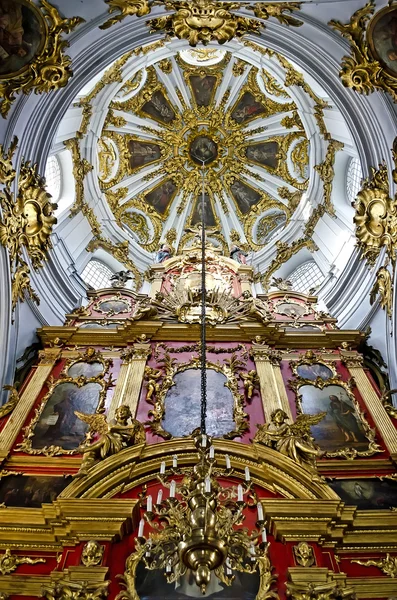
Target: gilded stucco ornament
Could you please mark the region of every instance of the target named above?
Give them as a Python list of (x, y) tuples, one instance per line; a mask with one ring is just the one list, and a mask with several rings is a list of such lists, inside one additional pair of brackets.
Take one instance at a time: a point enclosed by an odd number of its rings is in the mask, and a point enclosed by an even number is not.
[(63, 34), (71, 32), (85, 20), (80, 17), (63, 18), (55, 7), (45, 0), (41, 0), (39, 6), (31, 0), (19, 0), (16, 4), (15, 11), (21, 11), (22, 6), (30, 13), (31, 27), (34, 30), (29, 33), (39, 46), (30, 60), (24, 60), (24, 56), (27, 56), (26, 45), (31, 45), (24, 41), (24, 32), (22, 27), (16, 31), (22, 30), (22, 39), (18, 50), (19, 64), (17, 69), (10, 72), (2, 72), (0, 79), (0, 113), (5, 119), (15, 99), (15, 95), (19, 93), (28, 94), (33, 91), (37, 94), (46, 93), (64, 87), (68, 82), (72, 74), (70, 57), (64, 54), (64, 49), (70, 44), (62, 38)]
[(295, 546), (293, 546), (293, 550), (296, 561), (298, 565), (305, 567), (309, 567), (315, 564), (315, 558), (313, 548), (307, 542), (303, 541)]
[(393, 405), (390, 401), (390, 399), (391, 395), (397, 393), (397, 389), (391, 389), (393, 390), (388, 390), (383, 393), (381, 397), (381, 400), (384, 407), (386, 411), (389, 415), (392, 418), (397, 419), (397, 407)]
[(81, 562), (85, 567), (97, 566), (101, 564), (104, 553), (105, 547), (97, 542), (96, 540), (89, 540), (84, 546), (82, 552), (81, 558)]
[(356, 600), (356, 595), (354, 589), (352, 588), (343, 587), (339, 581), (331, 581), (323, 583), (314, 583), (311, 581), (306, 582), (301, 582), (297, 583), (287, 582), (286, 587), (286, 596), (291, 600)]
[(351, 562), (367, 567), (372, 566), (378, 567), (384, 574), (392, 578), (397, 578), (397, 556), (391, 556), (388, 552), (385, 557), (377, 559), (364, 561), (362, 560), (352, 560)]
[(370, 301), (371, 305), (375, 303), (376, 299), (379, 298), (379, 304), (386, 312), (389, 318), (392, 319), (393, 295), (393, 286), (392, 275), (386, 264), (377, 270), (375, 282), (370, 294)]
[(47, 559), (39, 558), (34, 558), (23, 556), (19, 556), (11, 553), (11, 549), (7, 548), (4, 554), (0, 555), (0, 571), (1, 575), (7, 575), (15, 571), (19, 565), (24, 564), (34, 565), (40, 563), (45, 563)]
[(35, 301), (39, 304), (39, 299), (31, 287), (29, 274), (30, 270), (26, 261), (28, 256), (34, 269), (43, 268), (43, 262), (47, 257), (47, 252), (52, 246), (50, 237), (53, 226), (57, 221), (53, 213), (58, 205), (52, 203), (50, 194), (45, 190), (45, 179), (39, 175), (37, 164), (31, 165), (30, 161), (23, 160), (20, 165), (18, 175), (12, 164), (12, 159), (19, 141), (15, 138), (6, 153), (0, 144), (0, 152), (1, 158), (4, 162), (0, 171), (0, 183), (4, 186), (0, 194), (0, 203), (3, 215), (0, 224), (0, 242), (8, 249), (12, 282), (12, 309), (14, 310), (18, 300), (24, 301), (25, 292)]
[(20, 399), (19, 394), (16, 388), (12, 386), (8, 385), (4, 385), (2, 390), (6, 390), (10, 391), (10, 396), (7, 402), (0, 407), (0, 419), (6, 416), (12, 412)]
[(57, 582), (43, 587), (42, 594), (46, 600), (64, 600), (68, 599), (79, 600), (105, 600), (108, 594), (108, 587), (111, 583), (110, 580), (100, 583), (83, 581), (85, 582), (78, 582), (63, 580)]

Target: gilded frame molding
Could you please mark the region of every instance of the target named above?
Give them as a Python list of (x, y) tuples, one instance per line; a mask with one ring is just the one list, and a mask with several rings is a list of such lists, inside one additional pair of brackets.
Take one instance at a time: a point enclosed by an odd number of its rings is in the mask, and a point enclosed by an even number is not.
[[(301, 365), (307, 365), (320, 364), (326, 367), (331, 371), (332, 375), (330, 378), (334, 379), (338, 377), (337, 371), (334, 362), (322, 359), (321, 354), (314, 353), (313, 351), (309, 350), (299, 359), (290, 361), (289, 364), (291, 368), (294, 375), (300, 379), (304, 379), (308, 382), (312, 382), (317, 380), (311, 380), (303, 378), (298, 374), (297, 368)], [(321, 378), (318, 378), (322, 381), (325, 381)], [(336, 360), (340, 357), (335, 357)]]
[[(119, 292), (113, 296), (107, 297), (100, 297), (97, 301), (93, 306), (93, 310), (102, 314), (104, 314), (110, 317), (111, 316), (121, 314), (127, 314), (132, 312), (133, 308), (130, 299), (124, 296)], [(125, 310), (115, 311), (111, 309), (110, 311), (101, 310), (100, 305), (110, 301), (116, 301), (125, 302), (127, 309)]]

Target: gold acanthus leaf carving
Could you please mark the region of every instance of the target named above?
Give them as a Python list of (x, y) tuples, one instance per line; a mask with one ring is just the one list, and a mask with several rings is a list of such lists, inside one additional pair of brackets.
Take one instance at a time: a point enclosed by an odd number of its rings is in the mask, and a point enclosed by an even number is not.
[(90, 540), (84, 545), (81, 557), (81, 561), (84, 566), (89, 567), (93, 566), (97, 566), (101, 564), (105, 548), (104, 546), (100, 544), (95, 540)]
[(20, 399), (19, 394), (16, 388), (10, 385), (4, 385), (2, 389), (10, 391), (10, 396), (8, 401), (0, 407), (0, 419), (6, 416), (12, 412)]
[(69, 33), (85, 20), (81, 17), (63, 18), (55, 7), (45, 0), (41, 0), (39, 8), (32, 0), (26, 0), (26, 4), (29, 10), (33, 12), (40, 25), (43, 38), (40, 51), (32, 58), (24, 68), (15, 73), (11, 73), (0, 82), (0, 113), (5, 119), (15, 99), (15, 94), (22, 92), (27, 94), (33, 91), (37, 94), (46, 93), (64, 87), (68, 82), (72, 74), (70, 57), (64, 54), (64, 49), (70, 44), (61, 37), (65, 33)]
[(342, 588), (338, 581), (333, 581), (317, 584), (310, 581), (309, 582), (295, 583), (287, 582), (286, 587), (286, 595), (288, 599), (293, 600), (356, 600), (356, 595), (353, 588)]
[(34, 558), (16, 555), (11, 553), (11, 551), (8, 547), (5, 551), (5, 553), (0, 556), (0, 571), (1, 575), (7, 575), (15, 571), (19, 565), (24, 564), (28, 564), (32, 565), (40, 563), (44, 563), (47, 561), (42, 558)]
[(79, 600), (104, 600), (108, 594), (108, 587), (111, 581), (107, 581), (99, 583), (84, 582), (80, 583), (71, 581), (62, 580), (44, 587), (42, 593), (46, 600), (64, 600), (68, 599)]
[(383, 573), (392, 578), (397, 578), (397, 556), (391, 556), (388, 552), (384, 558), (365, 561), (359, 560), (353, 560), (350, 562), (365, 566), (374, 566), (379, 568)]
[(376, 274), (376, 280), (370, 294), (370, 300), (371, 306), (375, 302), (377, 297), (379, 297), (380, 306), (385, 310), (389, 318), (392, 319), (393, 289), (392, 274), (386, 265), (379, 268)]
[(329, 141), (326, 156), (324, 162), (315, 166), (315, 169), (318, 173), (323, 183), (324, 196), (323, 205), (329, 214), (334, 215), (335, 211), (331, 199), (333, 181), (335, 173), (334, 171), (334, 167), (336, 152), (343, 149), (344, 143), (331, 139)]
[(259, 275), (259, 279), (266, 290), (270, 284), (270, 280), (272, 275), (282, 264), (286, 262), (296, 253), (301, 249), (306, 247), (311, 253), (319, 249), (314, 242), (308, 236), (294, 241), (290, 244), (280, 241), (276, 242), (277, 252), (276, 256), (263, 274)]

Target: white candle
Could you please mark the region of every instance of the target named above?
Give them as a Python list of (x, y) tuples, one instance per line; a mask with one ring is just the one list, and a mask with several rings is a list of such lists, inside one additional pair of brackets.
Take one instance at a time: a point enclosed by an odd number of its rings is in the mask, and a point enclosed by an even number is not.
[(150, 495), (148, 495), (147, 500), (147, 510), (148, 512), (152, 512), (152, 496)]
[(170, 573), (172, 569), (171, 566), (171, 558), (167, 563), (166, 568), (166, 572), (169, 573)]
[(162, 461), (160, 467), (160, 474), (165, 474), (165, 466), (166, 466), (164, 461)]
[(267, 536), (266, 529), (263, 529), (262, 532), (262, 542), (265, 543), (267, 542)]
[(250, 481), (250, 473), (249, 468), (247, 465), (245, 468), (245, 479), (247, 482)]
[(209, 457), (210, 459), (214, 459), (214, 447), (212, 446), (211, 445), (209, 453)]
[(230, 558), (227, 558), (226, 561), (226, 571), (227, 575), (232, 575), (232, 570), (230, 564)]
[(255, 556), (255, 547), (253, 542), (251, 542), (250, 547), (250, 552), (251, 556)]
[(139, 538), (143, 537), (144, 526), (145, 522), (143, 518), (142, 518), (139, 523), (138, 535), (138, 539)]
[(207, 476), (205, 479), (205, 491), (206, 493), (210, 493), (211, 491), (211, 481), (209, 477)]
[(225, 455), (226, 467), (226, 469), (230, 470), (231, 468), (231, 464), (229, 455)]
[(261, 502), (260, 501), (257, 503), (257, 507), (258, 521), (262, 521), (264, 520), (264, 516), (263, 509)]
[(177, 459), (178, 459), (177, 455), (174, 455), (173, 458), (173, 468), (177, 468)]
[(242, 502), (243, 500), (243, 490), (242, 485), (239, 484), (238, 487), (238, 502)]
[(176, 482), (173, 480), (172, 479), (170, 486), (170, 498), (174, 498), (175, 497), (176, 487)]
[(202, 447), (206, 447), (207, 443), (207, 437), (204, 433), (202, 436), (202, 440), (201, 443)]
[(162, 500), (163, 491), (161, 488), (158, 492), (157, 496), (157, 500), (156, 502), (158, 505), (161, 504)]

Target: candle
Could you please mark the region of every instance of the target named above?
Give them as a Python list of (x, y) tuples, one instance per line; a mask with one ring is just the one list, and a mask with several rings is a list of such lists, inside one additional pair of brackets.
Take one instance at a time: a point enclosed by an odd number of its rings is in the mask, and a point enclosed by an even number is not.
[(231, 464), (229, 455), (225, 455), (226, 467), (227, 470), (230, 470), (231, 468)]
[(226, 561), (226, 572), (228, 576), (232, 575), (232, 571), (230, 563), (230, 558), (227, 558)]
[(156, 504), (157, 503), (158, 505), (161, 504), (162, 500), (163, 491), (161, 488), (158, 492)]
[(212, 446), (211, 445), (209, 453), (209, 457), (210, 459), (214, 459), (214, 447)]
[(238, 502), (242, 502), (243, 500), (243, 490), (242, 485), (239, 484), (238, 487)]
[(138, 539), (139, 538), (143, 537), (144, 526), (145, 522), (143, 518), (142, 518), (139, 523), (138, 535)]
[(267, 542), (267, 536), (266, 529), (263, 529), (262, 532), (262, 542), (265, 543)]
[(176, 487), (176, 482), (173, 480), (172, 479), (170, 486), (170, 498), (174, 498), (175, 497)]
[(263, 508), (261, 503), (260, 500), (257, 504), (258, 521), (263, 521), (264, 519), (264, 517)]
[(206, 447), (207, 443), (207, 437), (204, 433), (202, 436), (202, 440), (201, 443), (202, 447)]
[(152, 512), (152, 496), (150, 495), (148, 495), (147, 500), (147, 510), (148, 512)]
[(162, 461), (160, 467), (160, 474), (165, 474), (165, 466), (166, 466), (164, 461)]
[(206, 493), (210, 493), (211, 491), (211, 481), (208, 475), (205, 479), (205, 491)]
[(247, 482), (250, 481), (250, 473), (249, 468), (247, 465), (245, 468), (245, 479)]
[(255, 556), (255, 547), (253, 542), (251, 542), (250, 547), (250, 552), (251, 556)]
[(173, 468), (177, 468), (177, 459), (178, 459), (177, 455), (174, 455), (173, 458)]
[(166, 568), (166, 572), (169, 573), (170, 573), (172, 569), (171, 566), (171, 558), (167, 563)]

